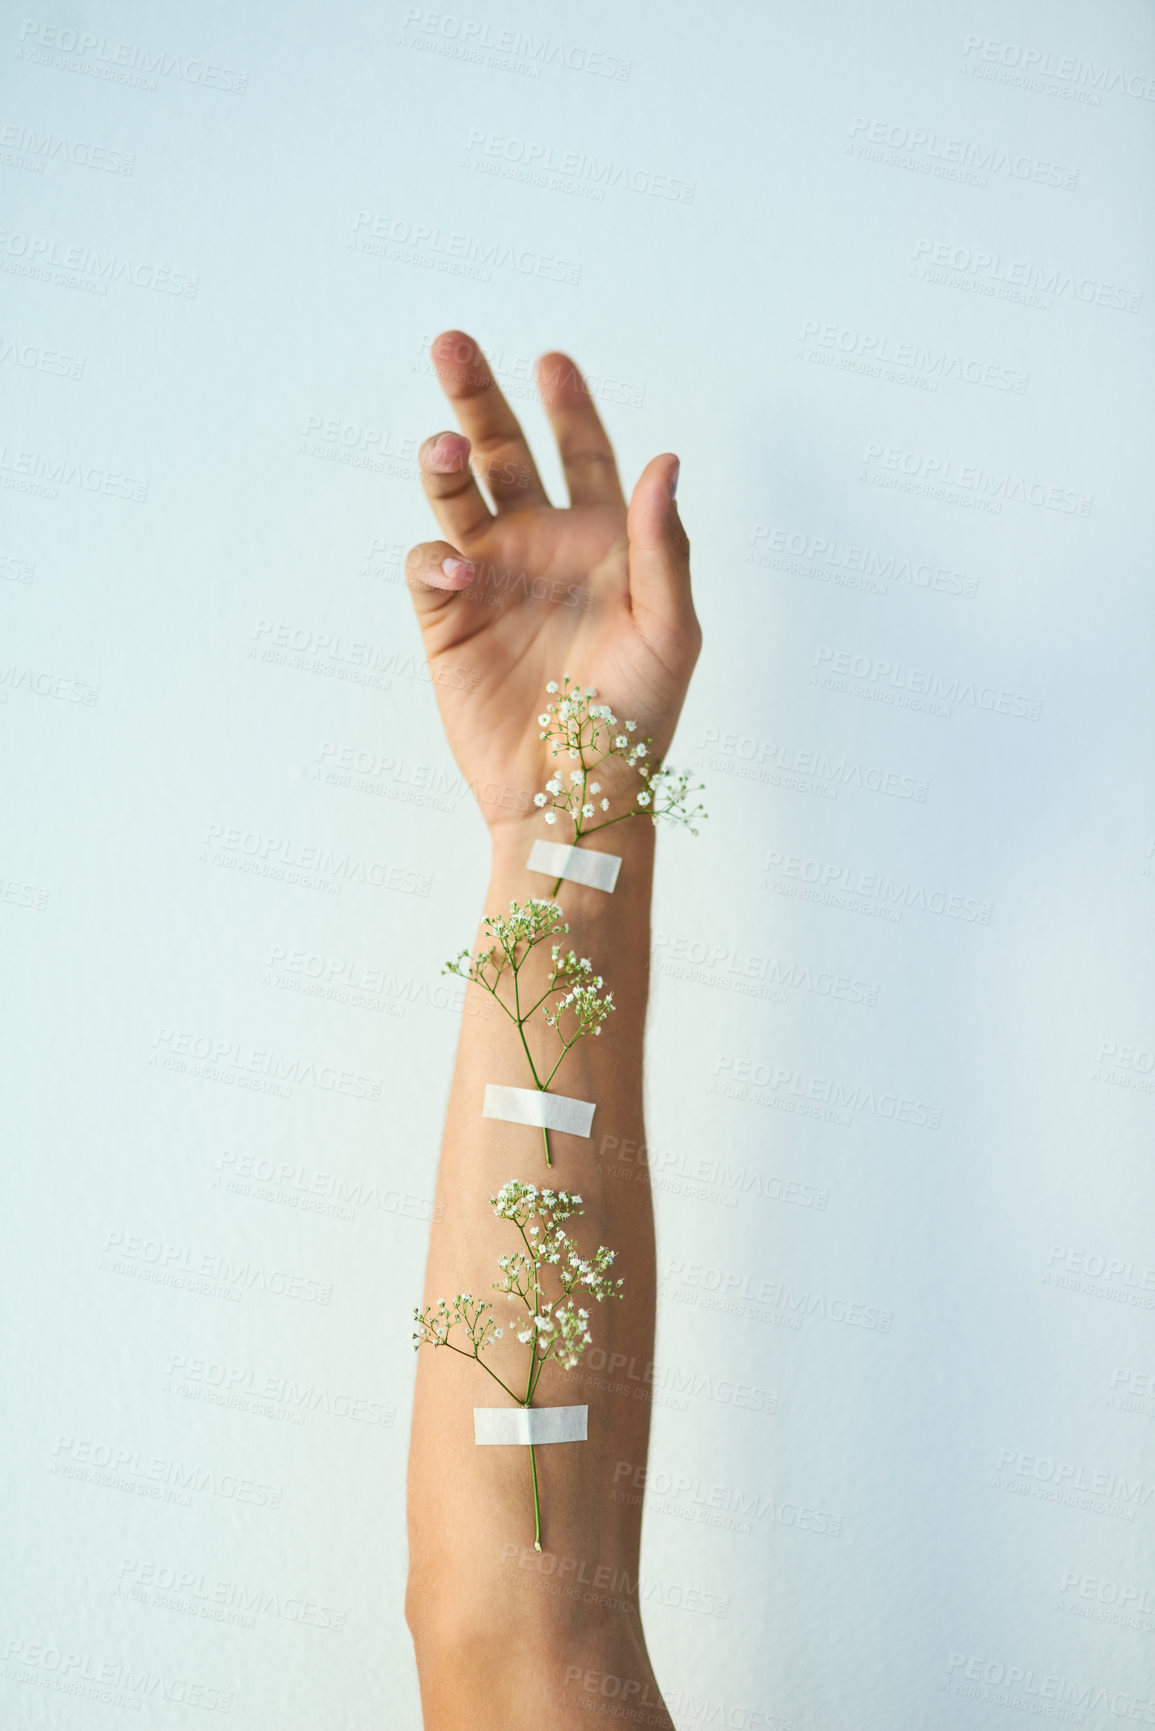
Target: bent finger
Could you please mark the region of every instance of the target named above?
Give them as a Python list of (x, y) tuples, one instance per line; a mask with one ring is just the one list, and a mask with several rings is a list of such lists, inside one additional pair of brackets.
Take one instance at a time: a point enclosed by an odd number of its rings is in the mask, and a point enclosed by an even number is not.
[(455, 599), (475, 581), (477, 567), (446, 540), (415, 545), (406, 556), (404, 573), (418, 616), (423, 620), (453, 605)]
[(443, 331), (432, 344), (431, 355), (444, 390), (451, 401), (465, 434), (473, 444), (473, 463), (499, 511), (544, 506), (549, 502), (520, 424), (501, 391), (479, 345), (463, 331)]
[(419, 465), (423, 489), (432, 506), (440, 527), (459, 544), (466, 547), (492, 525), (494, 518), (478, 486), (470, 465), (470, 441), (462, 434), (450, 431), (434, 435), (423, 443), (419, 452)]

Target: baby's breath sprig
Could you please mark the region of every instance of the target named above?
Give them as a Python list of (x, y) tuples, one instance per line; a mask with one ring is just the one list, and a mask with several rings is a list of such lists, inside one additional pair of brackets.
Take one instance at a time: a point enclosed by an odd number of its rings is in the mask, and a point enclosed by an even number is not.
[[(520, 1407), (530, 1408), (545, 1365), (552, 1359), (567, 1371), (576, 1367), (591, 1339), (588, 1309), (576, 1302), (575, 1296), (597, 1300), (622, 1297), (623, 1280), (607, 1276), (616, 1253), (600, 1245), (591, 1258), (580, 1254), (563, 1226), (572, 1216), (583, 1213), (581, 1196), (510, 1180), (489, 1200), (496, 1217), (515, 1225), (524, 1248), (498, 1258), (501, 1278), (491, 1284), (496, 1292), (520, 1303), (528, 1315), (520, 1317), (516, 1303), (511, 1306), (510, 1334), (530, 1350), (525, 1392), (520, 1396), (480, 1356), (506, 1332), (495, 1320), (493, 1303), (464, 1292), (414, 1311), (413, 1344), (443, 1347), (476, 1361)], [(541, 1523), (535, 1448), (529, 1444), (535, 1516), (535, 1548), (541, 1551)], [(550, 1270), (560, 1296), (550, 1296), (545, 1278)], [(469, 1346), (456, 1345), (449, 1337), (458, 1330)]]
[[(557, 681), (550, 681), (545, 689), (552, 698), (538, 718), (542, 739), (547, 741), (555, 758), (564, 756), (579, 766), (564, 773), (558, 768), (534, 799), (548, 824), (555, 824), (560, 813), (574, 824), (573, 845), (609, 826), (635, 816), (647, 816), (687, 827), (697, 836), (697, 823), (708, 814), (701, 805), (689, 805), (690, 794), (703, 791), (703, 783), (691, 787), (689, 771), (675, 771), (649, 759), (653, 736), (638, 737), (636, 720), (619, 720), (608, 704), (595, 703), (596, 689), (578, 685), (565, 674), (560, 689)], [(613, 816), (598, 817), (610, 811), (610, 800), (597, 777), (598, 770), (610, 760), (619, 760), (636, 771), (642, 785), (634, 792), (630, 808)], [(555, 895), (562, 881), (559, 877), (553, 888)]]
[[(592, 962), (556, 942), (551, 945), (551, 963), (545, 988), (534, 1002), (523, 1006), (520, 972), (530, 954), (541, 943), (570, 930), (556, 902), (532, 897), (523, 907), (511, 900), (509, 916), (487, 915), (482, 923), (489, 943), (474, 956), (466, 949), (442, 969), (479, 985), (488, 992), (516, 1026), (536, 1090), (547, 1091), (568, 1051), (587, 1033), (600, 1034), (602, 1024), (615, 1008), (612, 991), (603, 991), (604, 977), (593, 972)], [(526, 1025), (539, 1010), (545, 1023), (555, 1030), (562, 1048), (551, 1069), (536, 1066), (525, 1035)], [(552, 1165), (548, 1129), (542, 1131), (547, 1166)], [(503, 980), (511, 982), (504, 987), (505, 997), (499, 989)]]

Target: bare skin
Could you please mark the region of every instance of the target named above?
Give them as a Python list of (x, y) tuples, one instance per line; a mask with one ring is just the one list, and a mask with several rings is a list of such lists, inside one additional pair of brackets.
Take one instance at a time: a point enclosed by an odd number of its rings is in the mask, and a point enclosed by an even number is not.
[[(553, 882), (525, 868), (533, 839), (551, 835), (530, 801), (558, 765), (539, 736), (547, 682), (567, 673), (653, 737), (655, 758), (667, 751), (702, 640), (690, 593), (689, 548), (672, 495), (678, 459), (665, 453), (647, 463), (627, 505), (606, 434), (573, 361), (554, 353), (538, 362), (538, 385), (558, 443), (571, 504), (550, 506), (521, 430), (474, 341), (461, 332), (444, 332), (432, 346), (433, 362), (463, 430), (433, 435), (420, 449), (423, 484), (445, 538), (411, 549), (406, 570), (446, 735), (462, 774), (478, 791), (493, 850), (485, 913), (507, 913), (511, 902), (552, 895)], [(410, 1567), (406, 1612), (416, 1649), (426, 1731), (570, 1731), (628, 1702), (633, 1722), (673, 1731), (646, 1650), (637, 1596), (641, 1501), (650, 1419), (647, 1384), (629, 1399), (550, 1364), (543, 1375), (534, 1405), (589, 1404), (588, 1441), (537, 1447), (543, 1553), (536, 1553), (528, 1448), (475, 1446), (472, 1407), (508, 1403), (476, 1363), (424, 1346), (419, 1354), (408, 1485)], [(595, 1345), (644, 1365), (653, 1361), (655, 1283), (652, 1203), (644, 1166), (616, 1167), (611, 1151), (624, 1142), (643, 1145), (642, 1063), (649, 966), (653, 823), (631, 818), (592, 842), (624, 858), (614, 894), (563, 883), (556, 896), (571, 927), (567, 945), (591, 959), (618, 1001), (602, 1038), (581, 1040), (560, 1069), (554, 1090), (597, 1103), (590, 1139), (551, 1132), (552, 1167), (546, 1168), (540, 1131), (482, 1118), (485, 1084), (528, 1085), (527, 1065), (515, 1029), (480, 988), (469, 985), (441, 1154), (424, 1303), (465, 1291), (491, 1298), (498, 1257), (516, 1248), (509, 1224), (495, 1219), (487, 1201), (510, 1177), (580, 1193), (586, 1212), (570, 1226), (581, 1251), (612, 1245), (626, 1298), (591, 1307)], [(485, 1357), (510, 1386), (525, 1380), (526, 1350), (507, 1335)], [(535, 1060), (557, 1050), (555, 1036), (540, 1028), (529, 1034)], [(538, 951), (525, 974), (530, 987), (545, 976)]]

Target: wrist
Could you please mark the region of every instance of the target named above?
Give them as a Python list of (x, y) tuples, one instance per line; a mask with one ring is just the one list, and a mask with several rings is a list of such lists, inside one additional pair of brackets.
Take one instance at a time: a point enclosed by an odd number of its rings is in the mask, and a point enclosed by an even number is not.
[[(490, 827), (490, 839), (494, 869), (524, 870), (534, 843), (540, 841), (568, 846), (573, 845), (572, 824), (547, 826), (540, 811)], [(629, 863), (652, 861), (655, 844), (655, 822), (647, 815), (629, 817), (582, 837), (577, 844), (579, 850), (617, 855), (623, 861), (618, 882), (620, 888)]]
[(530, 897), (558, 902), (576, 932), (593, 924), (618, 928), (620, 940), (627, 944), (648, 930), (655, 847), (655, 825), (651, 818), (629, 818), (581, 841), (579, 851), (615, 854), (622, 861), (613, 891), (607, 891), (528, 869), (530, 853), (535, 840), (556, 840), (567, 846), (572, 837), (551, 835), (538, 813), (536, 822), (501, 827), (501, 831), (492, 835), (493, 846), (490, 899), (497, 903), (515, 899), (524, 904)]

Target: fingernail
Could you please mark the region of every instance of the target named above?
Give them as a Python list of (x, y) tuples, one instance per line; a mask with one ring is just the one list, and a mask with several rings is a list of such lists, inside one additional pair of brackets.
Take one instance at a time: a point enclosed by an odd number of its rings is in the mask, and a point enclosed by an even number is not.
[(677, 488), (680, 471), (680, 460), (676, 463), (669, 480), (669, 495), (671, 499), (676, 499)]
[(474, 563), (457, 557), (448, 557), (442, 561), (441, 570), (451, 581), (454, 587), (465, 587), (473, 578), (476, 568)]
[(461, 435), (447, 433), (438, 437), (429, 448), (426, 454), (426, 466), (436, 472), (443, 473), (455, 473), (463, 467), (466, 457)]

